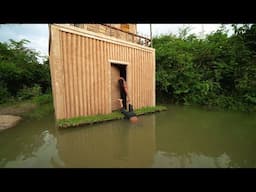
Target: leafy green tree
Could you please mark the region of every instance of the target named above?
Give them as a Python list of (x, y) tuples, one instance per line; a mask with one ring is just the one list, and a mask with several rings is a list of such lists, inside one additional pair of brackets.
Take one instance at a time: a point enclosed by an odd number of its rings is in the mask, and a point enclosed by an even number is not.
[(50, 90), (51, 82), (50, 77), (49, 62), (48, 57), (45, 57), (43, 64), (39, 63), (38, 58), (40, 57), (39, 53), (34, 50), (29, 48), (26, 45), (30, 42), (24, 39), (20, 41), (15, 41), (10, 38), (9, 42), (5, 43), (0, 42), (0, 86), (1, 84), (0, 90), (2, 98), (0, 102), (4, 102), (9, 96), (16, 97), (20, 97), (20, 93), (25, 93), (24, 88), (30, 89), (33, 87), (39, 86), (43, 94), (48, 90)]
[(256, 83), (255, 79), (256, 65), (256, 25), (233, 25), (234, 34), (230, 38), (224, 24), (216, 31), (208, 35), (203, 39), (199, 39), (193, 34), (189, 34), (189, 27), (181, 29), (178, 36), (172, 34), (157, 36), (153, 39), (153, 44), (156, 51), (156, 82), (157, 96), (168, 101), (176, 103), (199, 105), (204, 105), (212, 107), (217, 107), (226, 109), (250, 111), (255, 110), (256, 98)]

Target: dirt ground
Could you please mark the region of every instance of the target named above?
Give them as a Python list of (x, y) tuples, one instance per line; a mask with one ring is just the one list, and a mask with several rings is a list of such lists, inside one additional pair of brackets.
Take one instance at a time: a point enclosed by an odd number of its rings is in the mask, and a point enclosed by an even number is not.
[(18, 122), (22, 119), (20, 116), (25, 113), (31, 111), (36, 108), (36, 105), (32, 103), (21, 103), (12, 105), (4, 106), (0, 106), (0, 131), (16, 126)]
[(32, 103), (18, 103), (20, 104), (16, 104), (8, 106), (0, 106), (0, 115), (18, 115), (18, 116), (30, 111), (31, 111), (36, 108), (36, 105)]
[(17, 125), (17, 124), (22, 118), (18, 116), (8, 115), (0, 115), (0, 131), (13, 127), (16, 125)]

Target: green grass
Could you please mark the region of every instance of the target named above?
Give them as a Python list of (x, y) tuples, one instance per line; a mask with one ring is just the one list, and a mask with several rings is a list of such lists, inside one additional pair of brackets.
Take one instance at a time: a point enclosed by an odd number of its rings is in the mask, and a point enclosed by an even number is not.
[[(112, 120), (123, 119), (124, 117), (124, 116), (121, 112), (117, 111), (114, 112), (110, 114), (104, 115), (85, 116), (72, 118), (66, 119), (62, 119), (57, 121), (57, 126), (61, 128), (72, 127), (81, 125), (90, 124), (108, 121)], [(153, 107), (145, 107), (135, 110), (134, 110), (137, 115), (143, 115), (149, 113), (159, 112), (165, 110), (167, 110), (167, 107), (163, 106), (157, 106)]]

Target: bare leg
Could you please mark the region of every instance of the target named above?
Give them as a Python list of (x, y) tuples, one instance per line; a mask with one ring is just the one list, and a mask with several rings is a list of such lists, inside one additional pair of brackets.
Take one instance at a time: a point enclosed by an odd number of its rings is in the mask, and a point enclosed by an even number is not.
[(119, 103), (121, 108), (123, 108), (123, 104), (122, 99), (118, 99)]

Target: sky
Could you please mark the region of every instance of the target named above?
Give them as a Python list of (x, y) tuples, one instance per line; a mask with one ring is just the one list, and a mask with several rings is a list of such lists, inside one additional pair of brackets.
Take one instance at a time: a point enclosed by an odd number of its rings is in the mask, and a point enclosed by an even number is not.
[[(0, 24), (0, 42), (7, 42), (10, 38), (17, 41), (22, 39), (26, 39), (30, 41), (27, 45), (27, 47), (32, 48), (39, 52), (43, 56), (48, 55), (49, 31), (48, 24)], [(222, 25), (218, 24), (152, 24), (152, 32), (153, 36), (163, 34), (173, 33), (174, 34), (178, 34), (179, 28), (185, 25), (191, 27), (191, 33), (196, 33), (194, 34), (200, 35), (203, 30), (205, 35), (218, 29)], [(138, 33), (149, 37), (150, 33), (150, 24), (137, 24), (137, 29)]]

